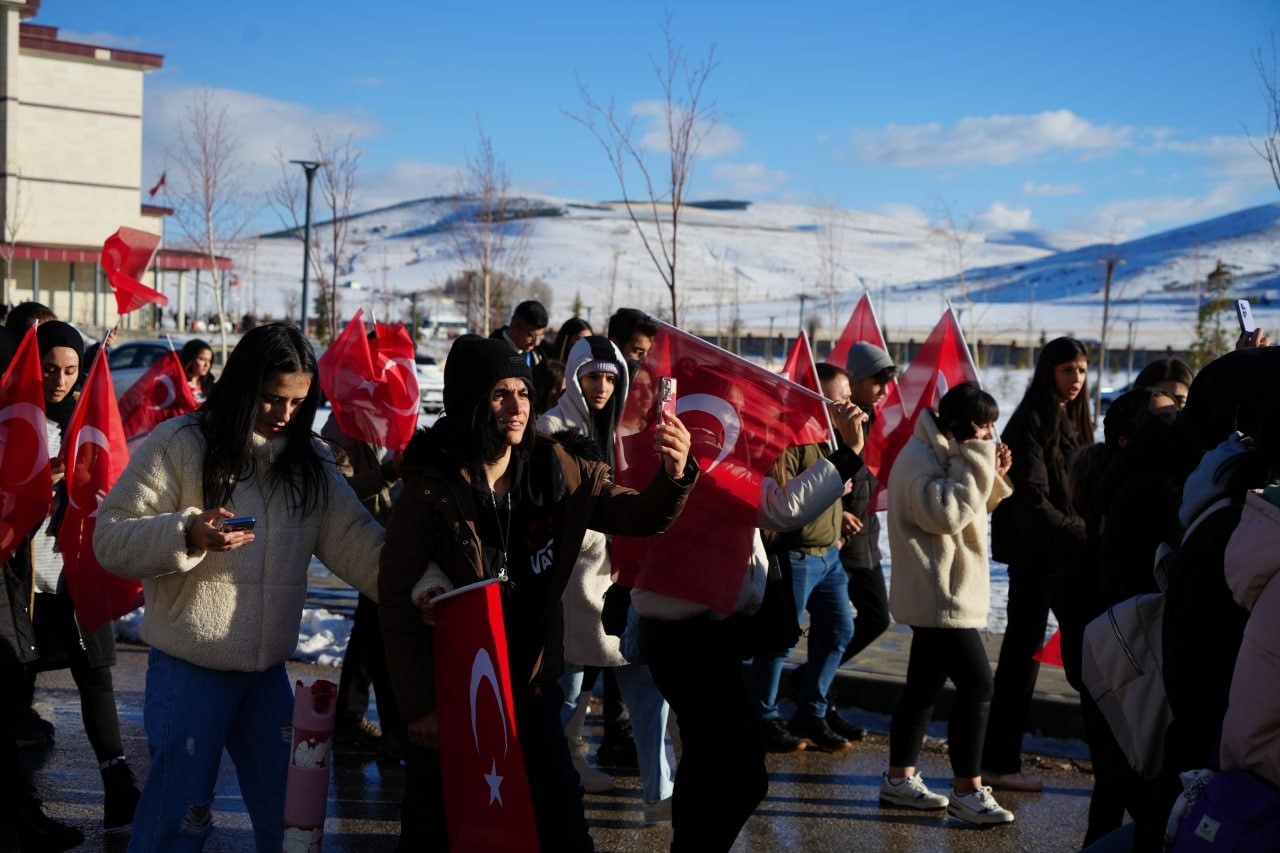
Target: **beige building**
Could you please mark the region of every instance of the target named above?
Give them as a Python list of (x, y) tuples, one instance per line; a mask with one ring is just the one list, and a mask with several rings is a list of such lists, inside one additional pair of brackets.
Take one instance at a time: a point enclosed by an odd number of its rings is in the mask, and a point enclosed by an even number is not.
[[(168, 208), (143, 203), (142, 169), (143, 77), (164, 63), (161, 55), (63, 41), (55, 27), (30, 22), (40, 8), (40, 0), (0, 0), (0, 152), (4, 166), (1, 185), (3, 226), (0, 230), (0, 301), (12, 305), (29, 299), (49, 305), (59, 316), (90, 331), (116, 323), (115, 303), (99, 265), (103, 241), (123, 225), (160, 234)], [(209, 269), (209, 260), (192, 253), (161, 250), (156, 263), (161, 271)], [(145, 308), (121, 319), (127, 329), (151, 324), (153, 312)], [(154, 272), (144, 282), (155, 287)]]

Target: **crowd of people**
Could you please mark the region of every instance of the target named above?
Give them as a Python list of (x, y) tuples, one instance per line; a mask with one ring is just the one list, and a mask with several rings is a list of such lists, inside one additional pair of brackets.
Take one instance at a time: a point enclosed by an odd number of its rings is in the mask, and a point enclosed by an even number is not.
[[(1134, 594), (1163, 592), (1163, 678), (1174, 722), (1160, 735), (1158, 772), (1135, 771), (1095, 697), (1081, 688), (1081, 709), (1096, 778), (1082, 847), (1161, 850), (1184, 771), (1240, 769), (1280, 786), (1280, 735), (1275, 734), (1278, 587), (1268, 582), (1280, 565), (1280, 351), (1255, 334), (1195, 374), (1177, 358), (1150, 363), (1107, 411), (1099, 444), (1089, 403), (1089, 348), (1065, 336), (1043, 346), (1027, 389), (999, 435), (997, 401), (971, 382), (954, 386), (916, 420), (884, 484), (860, 457), (897, 366), (883, 348), (854, 343), (843, 366), (817, 365), (836, 438), (831, 443), (788, 448), (761, 481), (755, 536), (732, 615), (664, 592), (614, 583), (611, 537), (661, 534), (703, 482), (694, 434), (670, 411), (651, 430), (657, 471), (639, 491), (615, 484), (620, 439), (639, 430), (630, 401), (652, 410), (656, 377), (643, 367), (660, 329), (643, 311), (621, 308), (601, 334), (574, 316), (549, 340), (547, 309), (528, 300), (491, 337), (460, 336), (445, 361), (444, 414), (398, 451), (346, 434), (335, 418), (314, 434), (320, 371), (310, 343), (294, 326), (271, 322), (245, 333), (214, 382), (209, 344), (193, 340), (179, 356), (200, 408), (156, 426), (101, 503), (92, 547), (106, 570), (141, 581), (147, 605), (140, 632), (149, 649), (143, 717), (150, 762), (141, 790), (123, 750), (111, 673), (115, 648), (111, 627), (80, 629), (53, 542), (66, 494), (58, 451), (89, 358), (80, 332), (33, 303), (13, 309), (0, 331), (0, 368), (6, 367), (27, 327), (37, 325), (55, 508), (5, 565), (0, 601), (0, 801), (22, 850), (70, 850), (83, 834), (47, 816), (20, 762), (20, 749), (54, 738), (30, 704), (39, 671), (69, 666), (79, 692), (85, 731), (103, 775), (105, 829), (131, 828), (130, 851), (200, 850), (213, 830), (215, 785), (224, 748), (233, 760), (258, 850), (281, 849), (292, 698), (284, 663), (294, 651), (312, 556), (360, 592), (337, 698), (337, 739), (373, 745), (406, 763), (400, 850), (450, 849), (440, 743), (460, 735), (441, 726), (434, 654), (437, 598), (476, 581), (500, 579), (514, 712), (542, 849), (593, 850), (583, 793), (610, 790), (609, 766), (639, 769), (646, 824), (670, 823), (672, 850), (727, 851), (767, 792), (766, 752), (847, 751), (866, 735), (834, 705), (834, 675), (896, 621), (912, 631), (904, 690), (890, 722), (888, 761), (877, 792), (882, 807), (937, 811), (979, 827), (1015, 822), (995, 791), (1039, 792), (1044, 782), (1022, 766), (1022, 743), (1050, 612), (1060, 624), (1066, 676), (1079, 689), (1087, 624)], [(953, 779), (947, 794), (932, 791), (916, 767), (935, 703), (948, 679), (956, 687), (946, 737)], [(985, 652), (992, 556), (1008, 565), (1007, 625), (994, 674)], [(602, 681), (604, 734), (594, 758), (581, 730), (595, 682)], [(891, 582), (886, 589), (874, 496), (884, 488)], [(807, 659), (787, 667), (807, 613)], [(223, 529), (233, 516), (254, 516), (253, 529)], [(778, 703), (785, 686), (796, 700), (790, 721)], [(371, 684), (381, 728), (367, 717)]]

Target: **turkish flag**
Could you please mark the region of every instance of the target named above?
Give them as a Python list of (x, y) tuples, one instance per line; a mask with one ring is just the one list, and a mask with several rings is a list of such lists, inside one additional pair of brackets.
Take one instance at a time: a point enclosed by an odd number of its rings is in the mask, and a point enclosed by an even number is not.
[(195, 411), (198, 407), (187, 380), (185, 370), (177, 353), (170, 351), (156, 361), (125, 393), (119, 402), (119, 411), (125, 436), (131, 441), (150, 433), (158, 424), (166, 420)]
[(1038, 662), (1053, 666), (1064, 667), (1061, 646), (1061, 635), (1060, 630), (1055, 630), (1055, 632), (1040, 650), (1033, 655), (1032, 659)]
[(868, 293), (864, 293), (857, 303), (845, 328), (825, 360), (829, 364), (845, 369), (849, 349), (854, 343), (863, 342), (872, 344), (883, 350), (888, 350)]
[[(615, 579), (622, 584), (699, 602), (725, 614), (732, 612), (751, 549), (763, 478), (787, 446), (826, 443), (831, 437), (823, 398), (815, 392), (662, 322), (642, 369), (652, 378), (670, 376), (677, 378), (677, 414), (692, 434), (691, 452), (703, 471), (680, 516), (664, 534), (655, 538), (614, 537), (612, 554)], [(648, 484), (662, 462), (652, 449), (657, 413), (646, 410), (645, 384), (637, 380), (628, 396), (623, 422), (644, 424), (639, 431), (623, 438), (616, 481), (637, 490)]]
[(167, 171), (162, 173), (155, 185), (148, 191), (148, 195), (150, 198), (154, 198), (161, 188), (165, 187), (167, 183)]
[(366, 336), (361, 309), (354, 316), (318, 361), (320, 385), (330, 402), (339, 425), (348, 436), (396, 451), (404, 450), (416, 430), (421, 402), (415, 367), (415, 346), (403, 324), (375, 324), (375, 337), (371, 340)]
[(104, 242), (101, 262), (116, 298), (118, 315), (123, 315), (151, 303), (168, 306), (168, 298), (163, 294), (142, 284), (139, 280), (151, 264), (160, 244), (160, 236), (128, 227), (122, 227)]
[(499, 580), (491, 579), (459, 588), (435, 599), (435, 678), (441, 766), (450, 846), (455, 850), (539, 851), (538, 836), (527, 776), (517, 730)]
[(887, 509), (887, 483), (894, 460), (913, 433), (916, 421), (924, 411), (936, 408), (941, 398), (949, 388), (964, 382), (980, 382), (953, 308), (948, 307), (926, 340), (897, 381), (892, 406), (888, 396), (868, 437), (863, 459), (880, 483), (870, 505), (873, 510)]
[(32, 326), (27, 332), (0, 383), (0, 563), (7, 562), (26, 538), (49, 515), (52, 501), (52, 484), (40, 357), (36, 337), (36, 327)]
[[(818, 394), (822, 394), (821, 385), (806, 332), (802, 329), (790, 349), (781, 374), (791, 381)], [(830, 413), (824, 405), (823, 410), (824, 422), (828, 435), (834, 434), (830, 419)]]
[(62, 455), (65, 463), (67, 504), (57, 536), (58, 547), (62, 554), (67, 585), (79, 621), (86, 630), (90, 631), (135, 609), (141, 604), (142, 585), (138, 580), (122, 578), (103, 570), (94, 553), (92, 541), (100, 503), (127, 465), (129, 457), (123, 428), (107, 361), (99, 354), (92, 366), (62, 443)]

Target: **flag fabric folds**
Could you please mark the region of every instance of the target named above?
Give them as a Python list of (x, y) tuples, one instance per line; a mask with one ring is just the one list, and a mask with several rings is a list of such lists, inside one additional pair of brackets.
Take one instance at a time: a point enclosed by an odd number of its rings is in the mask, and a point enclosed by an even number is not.
[[(699, 602), (724, 614), (732, 613), (752, 545), (763, 478), (787, 446), (827, 442), (831, 437), (822, 396), (665, 323), (661, 323), (642, 369), (656, 387), (658, 377), (671, 376), (677, 379), (677, 414), (691, 434), (691, 452), (702, 472), (679, 518), (663, 535), (649, 538), (614, 537), (612, 557), (615, 579), (626, 585)], [(644, 390), (646, 383), (637, 380), (627, 400), (622, 421), (644, 425), (622, 439), (616, 478), (621, 485), (644, 489), (662, 463), (652, 448), (657, 417)]]
[(141, 581), (119, 577), (104, 570), (93, 553), (92, 542), (100, 503), (125, 468), (129, 459), (124, 432), (107, 362), (100, 352), (92, 366), (62, 443), (67, 504), (57, 535), (58, 547), (62, 554), (67, 587), (79, 622), (86, 631), (90, 631), (135, 609), (141, 602)]
[(375, 338), (366, 338), (362, 309), (358, 311), (319, 360), (319, 376), (321, 387), (333, 407), (333, 416), (346, 434), (354, 438), (396, 451), (404, 450), (416, 430), (421, 402), (415, 367), (415, 346), (403, 324), (375, 324)]
[(435, 598), (435, 677), (441, 765), (450, 846), (456, 850), (538, 851), (538, 837), (522, 748), (518, 737), (499, 580), (492, 579), (472, 584)]
[(857, 303), (846, 326), (825, 360), (829, 364), (845, 369), (848, 353), (853, 344), (860, 342), (870, 343), (886, 351), (888, 348), (884, 339), (868, 293), (864, 293)]
[(119, 414), (124, 435), (131, 442), (150, 433), (158, 424), (166, 420), (195, 411), (198, 406), (188, 383), (185, 370), (177, 353), (170, 351), (156, 361), (125, 393), (119, 401)]
[(52, 502), (52, 484), (41, 366), (35, 326), (26, 333), (0, 383), (0, 564), (8, 561), (25, 539), (49, 514)]
[(138, 309), (150, 303), (167, 306), (168, 298), (161, 293), (142, 284), (140, 280), (152, 261), (159, 247), (160, 236), (128, 227), (122, 227), (105, 241), (101, 259), (102, 266), (107, 275), (110, 286), (116, 298), (118, 315), (122, 315)]
[(1041, 649), (1033, 655), (1032, 659), (1038, 662), (1053, 666), (1064, 667), (1061, 645), (1061, 635), (1060, 630), (1056, 630)]
[[(782, 375), (791, 381), (818, 394), (822, 394), (822, 389), (806, 331), (801, 330), (791, 348), (784, 364)], [(830, 419), (830, 412), (823, 406), (823, 423), (828, 436), (833, 436), (834, 432)]]
[(925, 410), (935, 408), (948, 389), (964, 382), (978, 382), (978, 375), (953, 309), (948, 307), (924, 343), (898, 379), (894, 391), (888, 395), (868, 436), (864, 460), (879, 482), (870, 508), (881, 511), (887, 507), (887, 483), (894, 460), (913, 433), (916, 421)]

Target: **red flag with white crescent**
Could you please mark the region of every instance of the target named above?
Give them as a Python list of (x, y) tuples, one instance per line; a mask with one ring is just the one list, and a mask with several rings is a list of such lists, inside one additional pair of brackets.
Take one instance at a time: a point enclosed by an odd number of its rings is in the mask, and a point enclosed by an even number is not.
[(521, 745), (518, 737), (499, 580), (492, 579), (472, 584), (435, 598), (435, 674), (441, 767), (450, 846), (456, 850), (539, 851), (538, 835)]
[(892, 402), (888, 394), (876, 421), (868, 435), (863, 459), (880, 482), (871, 501), (872, 510), (887, 509), (887, 485), (891, 468), (898, 454), (914, 432), (916, 421), (924, 411), (935, 408), (948, 389), (964, 382), (980, 382), (954, 310), (948, 307), (920, 349), (912, 359), (895, 384)]
[(52, 484), (41, 365), (35, 325), (26, 333), (0, 383), (0, 564), (8, 561), (28, 535), (49, 515), (52, 502)]
[(88, 631), (130, 612), (141, 604), (142, 586), (140, 581), (120, 577), (104, 570), (93, 553), (92, 542), (100, 503), (127, 465), (129, 457), (123, 428), (107, 361), (100, 354), (94, 361), (62, 443), (67, 503), (56, 539), (63, 558), (66, 583), (80, 624)]
[(677, 414), (691, 434), (691, 451), (702, 472), (679, 517), (662, 536), (649, 538), (614, 536), (612, 558), (615, 579), (623, 584), (698, 602), (728, 615), (733, 609), (754, 536), (762, 479), (788, 446), (825, 443), (831, 438), (824, 401), (821, 395), (663, 322), (641, 370), (648, 375), (648, 385), (638, 376), (624, 408), (623, 423), (643, 424), (639, 431), (623, 438), (616, 479), (619, 484), (639, 489), (646, 487), (661, 463), (652, 446), (657, 414), (646, 405), (644, 389), (663, 375), (677, 378)]
[(333, 413), (344, 433), (354, 438), (396, 451), (404, 450), (416, 430), (421, 403), (415, 367), (415, 346), (403, 324), (375, 324), (375, 336), (371, 339), (366, 336), (362, 310), (358, 311), (318, 361), (320, 385), (333, 407)]
[(846, 365), (848, 353), (853, 344), (860, 342), (870, 343), (888, 352), (888, 350), (868, 293), (864, 293), (857, 303), (845, 328), (825, 360), (828, 363), (843, 369)]
[(151, 303), (168, 306), (168, 298), (163, 294), (141, 283), (140, 279), (149, 267), (159, 247), (160, 236), (133, 228), (121, 227), (104, 242), (101, 262), (111, 288), (116, 298), (118, 315), (123, 315)]
[(187, 380), (185, 370), (177, 353), (170, 351), (156, 361), (120, 398), (119, 411), (124, 434), (130, 442), (148, 434), (161, 422), (196, 410), (198, 406)]

